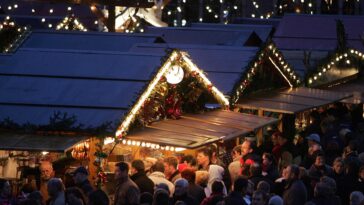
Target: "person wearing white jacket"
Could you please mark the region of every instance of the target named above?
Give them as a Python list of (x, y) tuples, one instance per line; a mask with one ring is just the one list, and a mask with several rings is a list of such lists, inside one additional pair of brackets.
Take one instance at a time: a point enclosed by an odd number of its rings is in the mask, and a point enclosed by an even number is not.
[(173, 183), (166, 179), (164, 172), (164, 165), (162, 162), (158, 162), (152, 166), (150, 170), (151, 174), (148, 177), (152, 180), (155, 185), (156, 188), (158, 185), (163, 183), (167, 185), (169, 189), (169, 194), (172, 198), (175, 188)]
[(218, 181), (222, 182), (224, 186), (223, 193), (225, 197), (227, 194), (227, 190), (223, 181), (224, 172), (224, 168), (218, 165), (211, 164), (208, 171), (209, 173), (209, 178), (207, 186), (205, 189), (206, 198), (207, 197), (209, 197), (211, 195), (212, 191), (212, 186), (213, 182)]

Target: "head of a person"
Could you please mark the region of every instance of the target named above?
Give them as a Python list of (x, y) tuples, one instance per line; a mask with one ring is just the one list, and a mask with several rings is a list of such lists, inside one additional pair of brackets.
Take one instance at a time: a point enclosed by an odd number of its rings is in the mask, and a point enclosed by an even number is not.
[(179, 178), (181, 179), (176, 180), (174, 184), (175, 186), (175, 190), (174, 195), (177, 196), (183, 196), (187, 194), (189, 184), (187, 180), (183, 178)]
[(119, 163), (115, 164), (115, 173), (114, 178), (117, 180), (124, 179), (128, 177), (129, 167), (129, 165), (125, 162), (117, 162)]
[(233, 160), (237, 160), (238, 159), (241, 157), (241, 145), (238, 145), (234, 147), (232, 151), (232, 156)]
[(315, 156), (315, 160), (314, 165), (317, 167), (321, 167), (325, 166), (325, 157), (323, 152), (317, 152)]
[(85, 197), (80, 189), (76, 187), (70, 187), (65, 190), (65, 196), (67, 205), (68, 204), (85, 204), (86, 202)]
[(162, 189), (159, 189), (157, 188), (154, 193), (153, 198), (153, 205), (169, 205), (170, 201), (169, 194), (166, 190)]
[(4, 179), (0, 179), (0, 195), (5, 197), (10, 196), (11, 192), (11, 187), (9, 181), (8, 181)]
[(335, 159), (333, 163), (333, 171), (337, 174), (342, 174), (344, 171), (344, 162), (342, 158), (340, 157), (339, 157)]
[(282, 134), (280, 134), (279, 136), (278, 134), (277, 140), (279, 145), (282, 146), (287, 143), (288, 140), (287, 137)]
[(267, 197), (265, 193), (261, 191), (258, 190), (253, 193), (252, 202), (251, 204), (254, 205), (265, 205), (266, 203)]
[(262, 166), (258, 163), (254, 163), (250, 166), (249, 171), (251, 177), (257, 176), (261, 176), (262, 172)]
[(191, 168), (188, 168), (184, 169), (181, 173), (181, 177), (187, 180), (190, 184), (194, 184), (195, 183), (196, 175), (195, 170)]
[(151, 168), (150, 171), (152, 172), (150, 173), (155, 172), (160, 172), (164, 173), (165, 169), (164, 167), (164, 163), (159, 161), (157, 161)]
[(270, 195), (270, 184), (267, 182), (263, 180), (259, 182), (257, 186), (257, 190), (261, 191), (268, 195), (269, 193)]
[(355, 191), (351, 193), (350, 196), (350, 205), (360, 205), (363, 200), (364, 200), (364, 196), (362, 192), (358, 191)]
[(274, 161), (274, 158), (272, 154), (268, 153), (263, 153), (262, 158), (262, 165), (266, 167), (270, 166)]
[(53, 177), (54, 177), (54, 172), (53, 167), (51, 162), (47, 161), (43, 161), (43, 163), (42, 161), (39, 168), (41, 173), (41, 178), (43, 181), (47, 181)]
[(203, 187), (205, 187), (207, 185), (209, 177), (209, 173), (206, 171), (204, 171), (200, 170), (202, 171), (197, 171), (195, 172), (196, 176), (196, 178), (195, 183)]
[(206, 165), (210, 164), (212, 156), (211, 151), (211, 150), (207, 148), (202, 148), (204, 149), (201, 149), (197, 151), (197, 155), (196, 159), (197, 161), (197, 165), (202, 166), (208, 166)]
[(213, 182), (211, 188), (212, 193), (218, 194), (222, 194), (224, 189), (224, 185), (222, 181), (217, 180)]
[(247, 188), (248, 184), (248, 180), (245, 178), (241, 176), (240, 176), (236, 178), (234, 182), (233, 189), (235, 191), (243, 194), (244, 195), (245, 195)]
[(92, 191), (88, 196), (88, 205), (109, 205), (109, 198), (105, 192), (99, 189)]
[(81, 184), (85, 181), (87, 180), (88, 176), (88, 172), (86, 168), (82, 166), (78, 167), (72, 174), (72, 177), (76, 185), (77, 184)]
[(178, 162), (178, 161), (176, 157), (166, 157), (164, 160), (164, 170), (165, 168), (164, 172), (166, 176), (171, 176), (175, 171), (176, 173)]
[(52, 178), (48, 181), (47, 186), (48, 193), (51, 197), (55, 197), (59, 194), (57, 193), (63, 192), (65, 188), (64, 187), (62, 180), (59, 178)]
[(168, 192), (169, 196), (170, 194), (170, 190), (167, 184), (165, 183), (160, 183), (156, 185), (155, 188), (156, 189), (163, 189)]
[(332, 194), (332, 190), (330, 189), (329, 185), (323, 182), (319, 182), (315, 185), (314, 192), (314, 196), (317, 198), (328, 198), (333, 195), (330, 194)]
[(312, 134), (311, 134), (308, 136), (306, 138), (308, 142), (308, 146), (311, 147), (316, 144), (320, 144), (320, 136), (318, 134), (314, 133)]
[(335, 195), (337, 188), (336, 182), (333, 178), (326, 176), (324, 176), (320, 178), (320, 182), (324, 183), (325, 184), (330, 188), (331, 192), (330, 194), (333, 195)]
[(145, 166), (143, 161), (141, 160), (133, 160), (131, 164), (131, 174), (141, 173), (145, 172)]
[(182, 157), (181, 162), (187, 165), (187, 168), (191, 168), (195, 167), (197, 163), (195, 157), (194, 157), (191, 155), (186, 155)]
[(253, 152), (254, 143), (253, 142), (249, 140), (245, 140), (241, 146), (241, 152), (242, 156), (245, 156)]
[(300, 170), (298, 166), (293, 164), (291, 165), (290, 165), (285, 168), (285, 172), (286, 172), (284, 177), (285, 177), (286, 180), (293, 180), (298, 179), (300, 174)]
[(283, 205), (283, 200), (279, 195), (275, 195), (271, 197), (268, 202), (268, 205)]
[(278, 131), (274, 132), (271, 136), (271, 140), (273, 145), (278, 145), (278, 137), (282, 135), (282, 133)]

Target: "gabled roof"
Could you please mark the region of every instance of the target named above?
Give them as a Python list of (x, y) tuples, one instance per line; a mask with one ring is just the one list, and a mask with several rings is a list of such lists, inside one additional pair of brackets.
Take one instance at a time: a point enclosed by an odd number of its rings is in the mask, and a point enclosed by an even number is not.
[(166, 27), (160, 28), (152, 27), (148, 27), (145, 33), (160, 35), (167, 43), (186, 44), (209, 45), (237, 46), (243, 47), (247, 41), (258, 36), (252, 31), (225, 30), (209, 28), (182, 27)]
[(204, 23), (193, 23), (192, 22), (191, 27), (195, 28), (208, 28), (225, 30), (230, 31), (253, 31), (259, 36), (262, 41), (266, 41), (270, 35), (273, 29), (273, 26), (269, 25), (265, 25), (239, 24), (222, 24)]
[(212, 82), (217, 87), (226, 95), (230, 95), (233, 90), (235, 84), (239, 79), (241, 75), (249, 64), (254, 58), (258, 50), (257, 48), (247, 47), (218, 46), (195, 45), (178, 44), (136, 44), (129, 50), (133, 52), (164, 53), (167, 48), (176, 48), (187, 52), (195, 64), (206, 72), (208, 77)]
[(1, 120), (8, 117), (16, 123), (21, 124), (28, 122), (40, 125), (48, 123), (50, 117), (55, 111), (77, 116), (77, 121), (87, 127), (95, 127), (107, 122), (113, 122), (118, 123), (123, 116), (128, 110), (152, 75), (161, 65), (162, 55), (101, 52), (78, 52), (22, 49), (17, 52), (0, 65), (0, 93), (0, 116)]
[(300, 15), (288, 14), (283, 17), (273, 37), (273, 40), (279, 49), (300, 50), (333, 50), (336, 48), (337, 44), (336, 20), (341, 20), (344, 25), (347, 38), (348, 47), (362, 51), (364, 51), (364, 46), (361, 39), (364, 31), (364, 16), (346, 16), (324, 15)]
[(115, 33), (93, 32), (86, 32), (64, 31), (57, 31), (35, 30), (31, 34), (27, 40), (23, 43), (22, 48), (36, 48), (60, 50), (64, 49), (71, 50), (110, 51), (118, 51), (122, 52), (127, 51), (136, 43), (150, 43), (163, 42), (163, 39), (156, 35), (148, 34), (129, 34)]

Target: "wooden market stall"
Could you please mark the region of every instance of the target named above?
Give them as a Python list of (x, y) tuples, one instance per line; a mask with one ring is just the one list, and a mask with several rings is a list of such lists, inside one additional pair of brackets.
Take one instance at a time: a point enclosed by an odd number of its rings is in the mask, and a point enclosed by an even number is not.
[(258, 94), (250, 95), (244, 98), (239, 99), (236, 105), (238, 108), (247, 109), (258, 110), (259, 115), (264, 115), (264, 112), (270, 112), (279, 113), (281, 121), (279, 128), (283, 133), (284, 135), (293, 137), (296, 128), (304, 128), (309, 123), (305, 112), (331, 104), (353, 96), (351, 94), (308, 88), (300, 87), (296, 88), (282, 89), (270, 92), (263, 92)]

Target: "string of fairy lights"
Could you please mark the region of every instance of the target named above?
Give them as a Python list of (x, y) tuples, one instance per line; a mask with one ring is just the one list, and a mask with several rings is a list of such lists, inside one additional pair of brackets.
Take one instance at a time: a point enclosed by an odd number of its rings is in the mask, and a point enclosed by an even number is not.
[(309, 85), (313, 84), (315, 81), (320, 80), (320, 79), (323, 75), (325, 73), (338, 64), (343, 62), (348, 65), (352, 64), (351, 63), (350, 58), (354, 57), (355, 58), (359, 58), (359, 59), (364, 61), (364, 54), (357, 50), (351, 49), (346, 52), (341, 54), (337, 54), (334, 56), (332, 58), (327, 64), (319, 68), (318, 69), (316, 73), (311, 76), (313, 77), (309, 77), (307, 82), (308, 82)]
[[(256, 58), (251, 65), (244, 74), (239, 84), (235, 89), (235, 93), (231, 99), (231, 104), (235, 104), (239, 99), (242, 94), (246, 89), (249, 85), (249, 81), (251, 81), (256, 73), (260, 61), (264, 59), (268, 59), (269, 61), (274, 67), (282, 76), (290, 87), (298, 86), (301, 82), (298, 76), (289, 64), (285, 60), (282, 53), (278, 50), (274, 43), (270, 43), (268, 46), (263, 48), (258, 54)], [(268, 48), (268, 52), (264, 51)]]
[(8, 43), (0, 52), (4, 53), (8, 53), (14, 51), (29, 34), (30, 30), (29, 27), (20, 27), (16, 25), (14, 21), (11, 20), (10, 16), (6, 16), (5, 20), (4, 21), (0, 23), (0, 32), (7, 29), (12, 29), (15, 33), (12, 34), (12, 38)]

